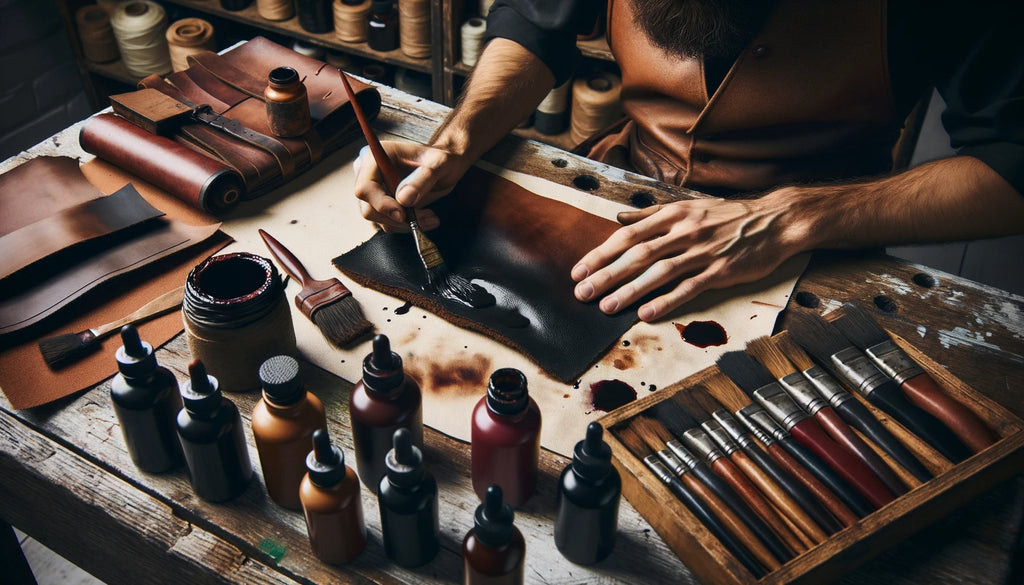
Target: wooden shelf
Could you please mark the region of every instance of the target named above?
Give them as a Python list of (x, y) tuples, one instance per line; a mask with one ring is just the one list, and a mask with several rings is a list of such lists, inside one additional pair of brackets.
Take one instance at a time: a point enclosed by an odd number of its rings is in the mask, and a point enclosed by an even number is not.
[(120, 58), (116, 60), (108, 63), (98, 63), (82, 59), (82, 66), (89, 71), (126, 84), (134, 86), (138, 83), (141, 77), (136, 76), (128, 71), (123, 61)]

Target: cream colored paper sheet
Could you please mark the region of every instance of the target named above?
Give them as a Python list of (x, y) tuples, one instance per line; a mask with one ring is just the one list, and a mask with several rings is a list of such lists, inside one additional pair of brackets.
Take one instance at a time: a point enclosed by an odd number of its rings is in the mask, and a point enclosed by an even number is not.
[[(806, 257), (794, 258), (762, 282), (704, 294), (660, 323), (635, 325), (574, 384), (565, 384), (546, 375), (529, 359), (485, 336), (463, 329), (417, 307), (403, 308), (403, 301), (350, 282), (333, 267), (330, 260), (373, 236), (374, 228), (360, 216), (352, 191), (353, 174), (351, 166), (357, 145), (336, 153), (282, 190), (243, 205), (223, 223), (222, 229), (237, 240), (228, 251), (243, 250), (270, 257), (257, 232), (261, 227), (290, 248), (316, 279), (339, 277), (349, 288), (379, 332), (389, 336), (393, 349), (403, 357), (407, 371), (420, 382), (424, 399), (424, 423), (460, 440), (469, 440), (471, 409), (485, 393), (488, 375), (500, 367), (516, 367), (527, 376), (530, 393), (540, 406), (543, 415), (542, 446), (570, 457), (574, 444), (583, 437), (587, 423), (605, 414), (592, 405), (591, 384), (612, 380), (624, 382), (642, 397), (708, 366), (724, 351), (743, 348), (749, 339), (770, 333), (806, 263)], [(316, 327), (292, 305), (299, 350), (306, 359), (354, 383), (360, 378), (362, 360), (371, 351), (368, 341), (344, 351), (328, 345)], [(625, 206), (548, 181), (482, 164), (486, 169), (499, 174), (540, 195), (555, 198), (611, 220)], [(683, 341), (676, 324), (685, 325), (693, 321), (713, 321), (724, 327), (729, 339), (725, 345), (702, 348)], [(287, 291), (291, 299), (301, 287), (290, 281)]]

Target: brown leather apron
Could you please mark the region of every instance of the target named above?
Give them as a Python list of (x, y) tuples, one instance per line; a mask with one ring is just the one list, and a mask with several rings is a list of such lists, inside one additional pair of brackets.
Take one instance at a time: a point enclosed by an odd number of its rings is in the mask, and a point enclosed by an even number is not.
[(709, 96), (702, 60), (672, 56), (652, 43), (634, 22), (630, 0), (610, 0), (608, 16), (608, 40), (622, 73), (622, 106), (628, 119), (592, 143), (587, 156), (674, 184), (716, 191), (756, 191), (787, 183), (816, 182), (883, 173), (891, 168), (891, 151), (901, 124), (895, 115), (888, 81), (885, 0), (779, 0), (762, 29), (741, 53), (719, 87)]

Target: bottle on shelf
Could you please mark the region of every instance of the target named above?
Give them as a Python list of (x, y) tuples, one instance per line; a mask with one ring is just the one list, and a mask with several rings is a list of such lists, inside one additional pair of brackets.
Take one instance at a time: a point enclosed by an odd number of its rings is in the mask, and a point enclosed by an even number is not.
[(556, 546), (565, 558), (576, 564), (587, 565), (599, 562), (610, 554), (614, 546), (618, 524), (618, 514), (621, 491), (621, 478), (611, 462), (611, 448), (603, 440), (603, 429), (598, 422), (590, 422), (587, 428), (585, 439), (575, 445), (572, 462), (565, 468), (560, 476), (554, 532)]
[(468, 585), (522, 585), (524, 573), (525, 542), (521, 533), (514, 525), (514, 513), (509, 505), (503, 501), (501, 488), (495, 484), (487, 488), (483, 503), (477, 507), (474, 518), (474, 528), (469, 531), (464, 539), (462, 549), (464, 573), (463, 584)]
[(433, 476), (424, 469), (421, 451), (413, 445), (411, 433), (406, 429), (402, 428), (395, 431), (393, 438), (393, 448), (386, 456), (386, 474), (379, 484), (378, 497), (383, 541), (387, 557), (398, 565), (411, 568), (423, 565), (435, 557), (439, 550), (439, 521), (437, 484)]
[(399, 17), (394, 8), (392, 0), (373, 0), (368, 23), (367, 41), (370, 48), (377, 51), (385, 52), (394, 50), (399, 48)]
[(341, 449), (333, 445), (326, 430), (320, 429), (314, 432), (312, 439), (313, 449), (306, 457), (306, 466), (308, 471), (301, 484), (300, 495), (311, 546), (314, 553), (320, 560), (330, 564), (340, 564), (356, 558), (365, 547), (367, 537), (360, 491), (360, 484), (355, 472), (345, 464), (345, 458)]

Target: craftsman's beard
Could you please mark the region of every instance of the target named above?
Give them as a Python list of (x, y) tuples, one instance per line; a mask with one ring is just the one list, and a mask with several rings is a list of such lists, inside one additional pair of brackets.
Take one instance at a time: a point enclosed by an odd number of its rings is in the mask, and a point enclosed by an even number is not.
[(738, 54), (752, 38), (762, 24), (771, 0), (633, 0), (634, 22), (654, 44), (672, 54), (692, 58), (721, 58)]

